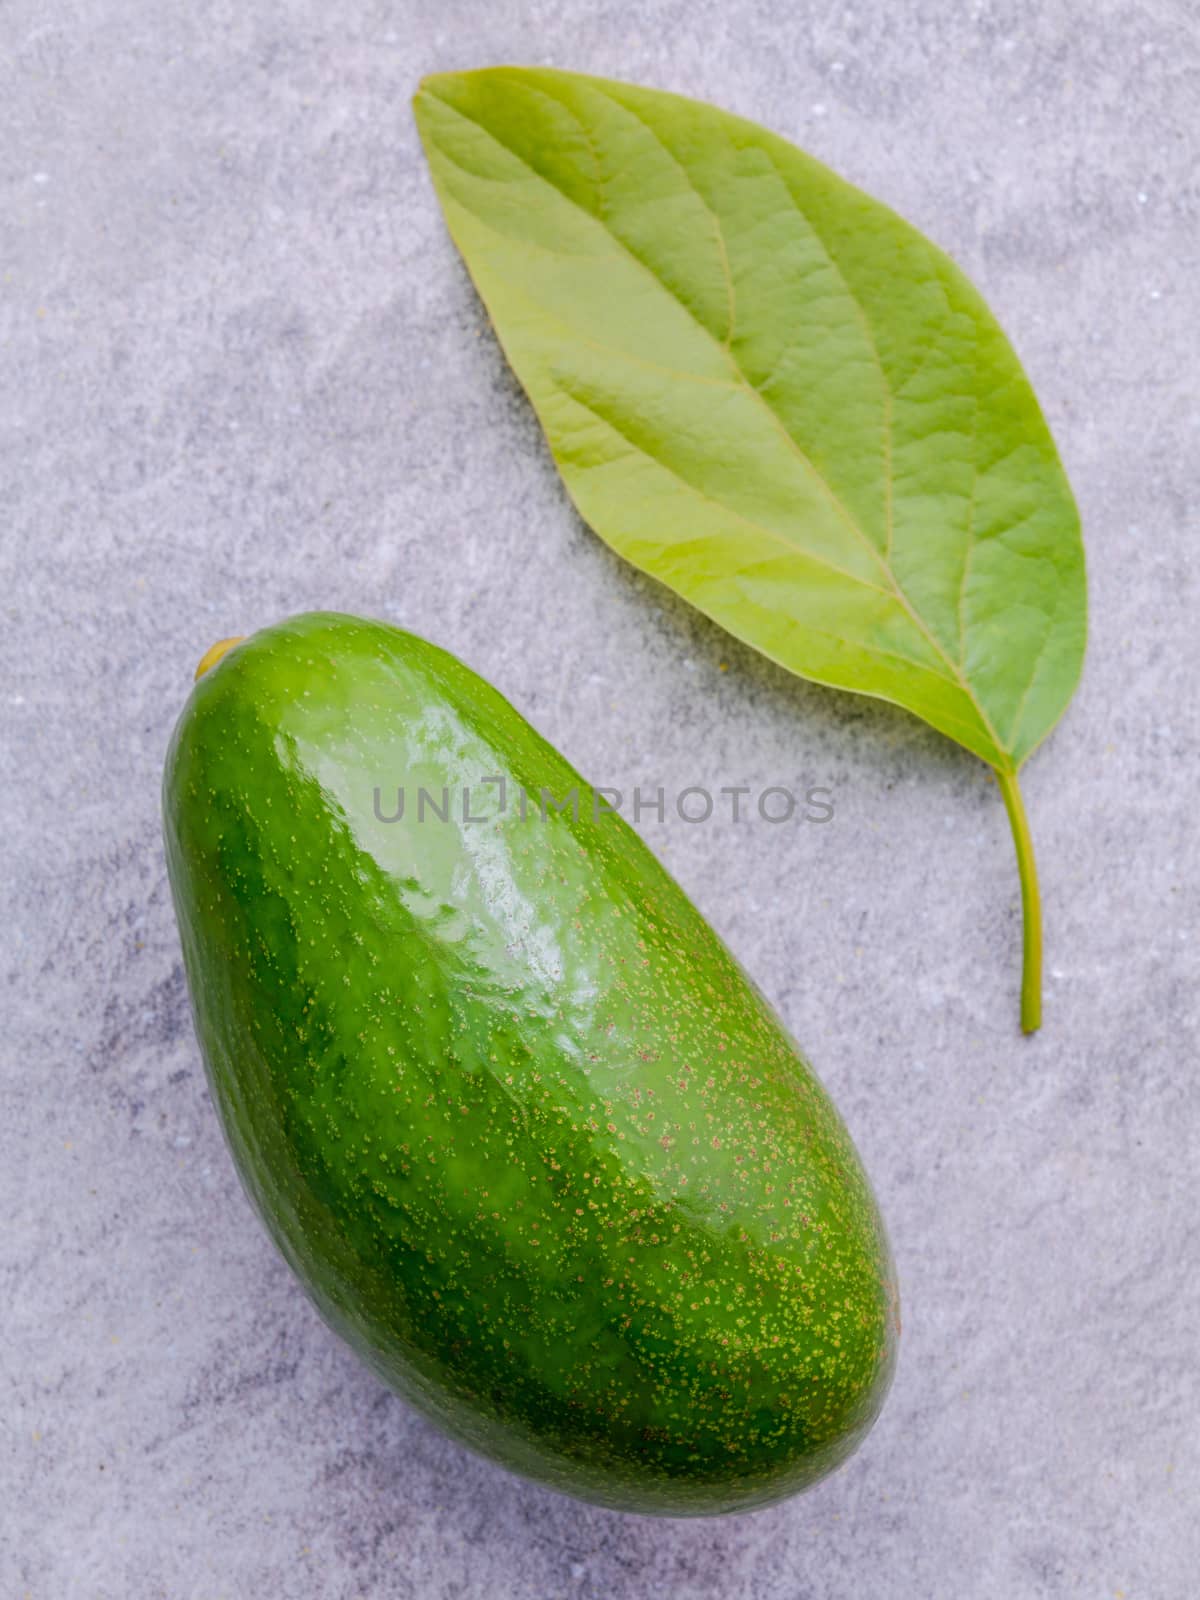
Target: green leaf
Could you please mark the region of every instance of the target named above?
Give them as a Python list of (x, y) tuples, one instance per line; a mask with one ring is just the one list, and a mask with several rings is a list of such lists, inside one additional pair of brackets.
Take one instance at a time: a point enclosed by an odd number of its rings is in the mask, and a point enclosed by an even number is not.
[(1037, 890), (1015, 772), (1061, 715), (1079, 678), (1086, 633), (1085, 572), (1077, 512), (1049, 431), (1013, 350), (976, 290), (946, 256), (896, 215), (781, 138), (712, 107), (660, 92), (550, 70), (505, 68), (427, 78), (415, 99), (416, 118), (447, 221), (509, 358), (535, 407), (568, 490), (582, 515), (612, 547), (755, 648), (802, 676), (901, 704), (996, 768), (1019, 844), (1027, 915), (1026, 1025), (1037, 1026), (1028, 970)]

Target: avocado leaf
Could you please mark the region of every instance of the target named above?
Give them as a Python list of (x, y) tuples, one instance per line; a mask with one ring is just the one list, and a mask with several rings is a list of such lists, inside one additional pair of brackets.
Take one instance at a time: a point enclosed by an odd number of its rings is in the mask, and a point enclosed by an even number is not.
[(778, 136), (708, 105), (656, 91), (547, 69), (499, 68), (426, 78), (415, 99), (416, 119), (448, 226), (541, 423), (566, 486), (581, 515), (621, 556), (663, 582), (739, 638), (802, 677), (898, 703), (976, 754), (996, 770), (1017, 841), (1025, 908), (1024, 1026), (1039, 1025), (1041, 940), (1035, 868), (1016, 772), (1064, 711), (1079, 678), (1087, 630), (1084, 558), (1076, 506), (1048, 428), (1014, 351), (978, 293), (951, 260), (902, 219)]

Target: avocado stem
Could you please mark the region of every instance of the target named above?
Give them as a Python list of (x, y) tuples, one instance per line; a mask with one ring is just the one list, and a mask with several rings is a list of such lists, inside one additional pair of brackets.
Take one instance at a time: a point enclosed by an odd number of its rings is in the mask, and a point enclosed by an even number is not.
[(241, 642), (245, 636), (233, 636), (221, 640), (213, 644), (205, 653), (195, 669), (194, 681), (198, 681), (202, 675), (216, 665), (228, 651)]
[(1032, 839), (1016, 772), (996, 769), (996, 775), (1004, 800), (1015, 844), (1022, 896), (1023, 924), (1023, 970), (1021, 996), (1021, 1027), (1026, 1034), (1032, 1034), (1040, 1028), (1043, 954), (1043, 935), (1039, 888)]

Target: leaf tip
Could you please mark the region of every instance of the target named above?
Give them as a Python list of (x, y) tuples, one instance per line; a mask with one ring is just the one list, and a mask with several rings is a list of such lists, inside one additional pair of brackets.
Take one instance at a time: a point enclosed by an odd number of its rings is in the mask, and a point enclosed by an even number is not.
[(436, 73), (423, 75), (419, 80), (415, 91), (412, 96), (412, 103), (414, 107), (418, 106), (423, 99), (436, 97), (435, 85), (452, 75), (443, 73)]

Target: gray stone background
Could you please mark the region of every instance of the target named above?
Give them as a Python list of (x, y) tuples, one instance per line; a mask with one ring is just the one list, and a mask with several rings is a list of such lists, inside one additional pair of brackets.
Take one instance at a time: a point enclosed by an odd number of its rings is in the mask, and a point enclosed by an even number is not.
[[(0, 1596), (41, 1600), (643, 1599), (906, 1600), (922, 1597), (1184, 1600), (1196, 1593), (1200, 1459), (1197, 1010), (1197, 591), (1200, 27), (1192, 0), (639, 1), (451, 3), (9, 0), (0, 9), (0, 535), (3, 539), (0, 1235)], [(905, 1294), (906, 1330), (898, 1381), (877, 1429), (851, 1464), (808, 1496), (754, 1517), (687, 1523), (614, 1516), (529, 1486), (450, 1444), (374, 1381), (320, 1324), (253, 1220), (221, 1141), (191, 1031), (158, 833), (160, 760), (199, 655), (213, 639), (316, 605), (393, 617), (440, 640), (491, 678), (596, 782), (829, 783), (837, 812), (829, 827), (647, 825), (652, 842), (772, 997), (810, 1052), (858, 1140), (889, 1220)], [(1046, 1028), (1031, 1042), (1016, 1031), (1019, 926), (1015, 872), (1001, 803), (978, 763), (903, 713), (791, 681), (618, 562), (576, 519), (442, 227), (407, 105), (421, 73), (504, 60), (574, 66), (709, 97), (789, 135), (913, 219), (970, 270), (1015, 340), (1050, 416), (1083, 509), (1090, 559), (1093, 641), (1079, 698), (1026, 775), (1049, 926)]]

